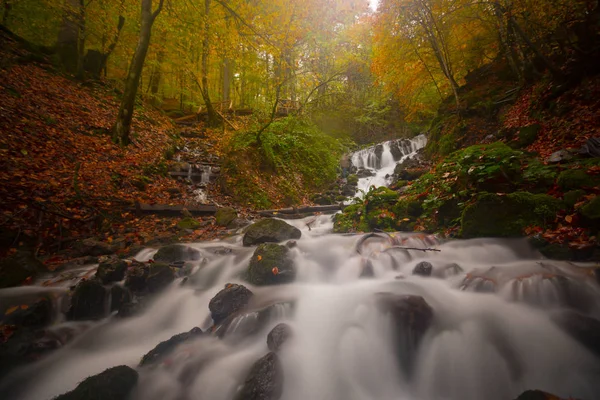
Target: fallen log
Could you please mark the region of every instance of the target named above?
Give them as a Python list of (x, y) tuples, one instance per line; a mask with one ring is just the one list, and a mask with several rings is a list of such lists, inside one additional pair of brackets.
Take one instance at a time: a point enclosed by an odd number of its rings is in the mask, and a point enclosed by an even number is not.
[(279, 214), (297, 214), (310, 213), (321, 212), (325, 213), (328, 212), (333, 212), (343, 210), (344, 206), (340, 204), (335, 204), (333, 205), (305, 206), (306, 207), (293, 208), (289, 208), (274, 210), (267, 210), (260, 212), (263, 213), (272, 214), (277, 216)]
[(136, 203), (135, 207), (130, 208), (130, 211), (134, 211), (139, 214), (153, 214), (162, 215), (179, 216), (183, 215), (185, 209), (186, 211), (193, 215), (199, 215), (204, 216), (216, 214), (218, 208), (214, 205), (203, 205), (193, 206), (177, 205), (155, 204), (148, 204)]
[(188, 115), (172, 120), (176, 123), (190, 121), (192, 121), (196, 119), (196, 115), (194, 114), (190, 114), (192, 115)]

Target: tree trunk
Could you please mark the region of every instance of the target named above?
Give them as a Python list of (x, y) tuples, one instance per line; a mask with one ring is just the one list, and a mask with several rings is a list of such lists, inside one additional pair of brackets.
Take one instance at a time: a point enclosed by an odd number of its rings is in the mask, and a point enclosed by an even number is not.
[(204, 0), (205, 9), (204, 34), (202, 45), (201, 66), (201, 93), (207, 110), (208, 120), (207, 122), (209, 126), (216, 126), (219, 122), (219, 118), (213, 107), (210, 97), (208, 79), (210, 43), (210, 26), (209, 17), (211, 0)]
[(2, 21), (1, 24), (6, 27), (7, 27), (8, 20), (10, 12), (12, 7), (11, 0), (5, 0), (3, 3)]
[(130, 133), (131, 125), (137, 92), (145, 60), (148, 50), (150, 42), (152, 26), (156, 17), (161, 12), (164, 0), (161, 0), (157, 9), (153, 14), (152, 10), (152, 0), (141, 0), (142, 7), (141, 28), (138, 43), (131, 62), (126, 80), (124, 92), (116, 122), (113, 128), (113, 141), (122, 146), (130, 144)]
[(159, 104), (158, 93), (162, 76), (162, 70), (161, 70), (165, 55), (165, 48), (167, 40), (167, 35), (165, 31), (161, 36), (161, 41), (162, 45), (157, 54), (156, 65), (154, 66), (152, 74), (150, 78), (150, 82), (149, 86), (151, 97), (151, 101), (155, 106)]
[(231, 83), (233, 76), (233, 60), (229, 58), (225, 58), (223, 64), (223, 90), (222, 88), (223, 94), (223, 101), (228, 102), (231, 100)]
[(57, 52), (63, 65), (68, 72), (77, 73), (78, 61), (79, 21), (79, 11), (80, 4), (79, 0), (65, 0), (65, 10), (61, 27), (58, 35), (57, 44)]
[(86, 13), (85, 4), (84, 0), (79, 0), (79, 7), (78, 11), (79, 15), (78, 45), (77, 47), (78, 49), (77, 66), (76, 79), (83, 80), (85, 76), (84, 65), (85, 52), (86, 30)]

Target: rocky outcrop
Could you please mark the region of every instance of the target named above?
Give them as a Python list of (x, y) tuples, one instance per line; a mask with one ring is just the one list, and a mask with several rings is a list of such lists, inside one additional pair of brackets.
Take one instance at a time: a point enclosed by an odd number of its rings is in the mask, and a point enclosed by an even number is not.
[(300, 230), (290, 225), (283, 221), (275, 219), (263, 219), (248, 227), (243, 238), (243, 246), (250, 246), (265, 243), (277, 243), (291, 239), (299, 239), (302, 235)]
[(216, 218), (216, 225), (224, 227), (229, 227), (238, 217), (236, 210), (229, 207), (219, 208), (215, 216)]
[(128, 272), (125, 283), (125, 287), (132, 291), (135, 295), (141, 295), (149, 293), (155, 293), (163, 289), (173, 282), (175, 278), (175, 273), (169, 265), (162, 263), (151, 263), (147, 264), (135, 262)]
[(153, 349), (145, 355), (143, 357), (139, 365), (141, 366), (154, 365), (161, 362), (167, 356), (180, 344), (189, 340), (199, 337), (203, 333), (200, 328), (196, 327), (189, 331), (176, 335), (167, 340), (160, 343)]
[(106, 316), (106, 310), (105, 305), (107, 290), (98, 279), (90, 279), (92, 280), (83, 281), (78, 284), (75, 289), (71, 299), (71, 306), (67, 317), (72, 320), (95, 320), (100, 319)]
[(270, 352), (265, 356), (260, 359), (252, 366), (242, 387), (234, 397), (234, 400), (277, 400), (281, 397), (283, 390), (283, 370), (279, 358), (274, 352)]
[(201, 254), (199, 250), (193, 248), (188, 246), (175, 244), (161, 247), (158, 251), (154, 256), (155, 262), (170, 263), (181, 261), (192, 261), (201, 259)]
[(223, 289), (214, 297), (209, 301), (209, 308), (211, 312), (211, 316), (215, 325), (222, 323), (228, 317), (234, 313), (239, 311), (245, 307), (253, 296), (253, 293), (244, 286), (236, 284), (226, 284), (224, 289)]
[(281, 284), (292, 282), (295, 278), (296, 272), (293, 260), (289, 256), (290, 251), (287, 247), (271, 243), (266, 243), (258, 246), (253, 255), (246, 273), (246, 279), (249, 283), (259, 286)]
[(56, 397), (55, 400), (126, 400), (136, 385), (138, 380), (138, 373), (130, 367), (124, 366), (118, 366), (106, 370), (99, 374), (88, 378), (83, 381), (72, 391)]
[(104, 260), (100, 263), (96, 272), (96, 277), (104, 284), (121, 281), (125, 278), (125, 276), (128, 266), (127, 262), (113, 255)]

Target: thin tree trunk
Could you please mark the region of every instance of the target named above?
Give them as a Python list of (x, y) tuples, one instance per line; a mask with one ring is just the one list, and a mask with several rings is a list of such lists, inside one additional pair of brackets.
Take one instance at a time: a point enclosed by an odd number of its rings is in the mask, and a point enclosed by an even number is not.
[(152, 0), (141, 0), (142, 12), (142, 20), (139, 40), (129, 68), (123, 96), (116, 122), (113, 128), (113, 141), (122, 146), (126, 145), (130, 143), (130, 133), (131, 125), (137, 92), (145, 60), (148, 50), (150, 42), (152, 25), (162, 9), (165, 0), (161, 0), (157, 9), (153, 14), (152, 9)]
[(7, 27), (8, 20), (10, 12), (12, 8), (11, 0), (5, 0), (3, 3), (2, 23), (3, 26)]
[(208, 120), (207, 122), (209, 126), (213, 126), (218, 125), (219, 118), (213, 107), (210, 97), (208, 79), (210, 47), (210, 24), (209, 19), (211, 0), (205, 0), (204, 4), (205, 8), (204, 34), (202, 45), (201, 68), (201, 93), (207, 110)]
[(57, 42), (57, 52), (63, 65), (68, 72), (75, 73), (77, 72), (78, 62), (78, 50), (79, 24), (78, 22), (79, 16), (77, 11), (80, 6), (79, 0), (65, 0), (65, 10), (61, 27), (59, 31)]
[(85, 76), (84, 65), (85, 52), (86, 30), (86, 11), (85, 4), (84, 0), (79, 0), (79, 7), (78, 11), (79, 19), (78, 42), (78, 47), (77, 68), (76, 79), (83, 80)]

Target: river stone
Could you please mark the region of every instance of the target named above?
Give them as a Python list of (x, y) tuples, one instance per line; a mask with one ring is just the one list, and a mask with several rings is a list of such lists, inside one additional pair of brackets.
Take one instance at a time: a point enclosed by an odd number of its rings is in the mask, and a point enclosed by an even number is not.
[(225, 208), (220, 208), (215, 215), (216, 221), (217, 226), (228, 227), (238, 216), (236, 210), (230, 207), (223, 207)]
[(110, 294), (111, 298), (110, 307), (110, 311), (112, 312), (120, 310), (124, 305), (132, 301), (132, 295), (130, 291), (126, 288), (118, 284), (111, 287)]
[(127, 262), (113, 255), (108, 257), (108, 258), (100, 263), (96, 272), (96, 277), (101, 280), (103, 284), (106, 284), (114, 282), (122, 281), (125, 277), (128, 266)]
[(433, 267), (431, 263), (424, 261), (423, 262), (419, 262), (414, 268), (412, 272), (413, 275), (417, 275), (426, 277), (431, 276), (433, 269)]
[(296, 272), (293, 261), (289, 255), (290, 250), (287, 247), (271, 243), (266, 243), (258, 246), (251, 259), (246, 275), (246, 279), (249, 283), (259, 286), (281, 284), (292, 282), (295, 278)]
[(600, 356), (600, 320), (586, 316), (577, 312), (571, 311), (565, 311), (552, 315), (552, 320), (562, 329), (573, 337), (580, 343), (598, 356)]
[(29, 278), (35, 277), (39, 271), (44, 271), (44, 266), (41, 261), (38, 260), (31, 251), (25, 250), (18, 250), (15, 254), (0, 261), (0, 288), (14, 287), (19, 285)]
[(0, 325), (14, 325), (18, 327), (35, 328), (41, 328), (51, 323), (52, 321), (52, 308), (53, 310), (52, 302), (46, 298), (42, 298), (31, 304), (28, 304), (26, 308), (22, 308), (20, 307), (13, 312), (5, 316), (4, 319), (0, 319)]
[(200, 328), (196, 327), (189, 331), (176, 335), (167, 340), (160, 343), (143, 357), (139, 365), (142, 366), (156, 364), (162, 361), (168, 355), (180, 344), (191, 339), (198, 337), (203, 333)]
[(299, 229), (290, 225), (283, 221), (275, 219), (263, 219), (248, 227), (243, 238), (243, 246), (250, 246), (270, 242), (274, 242), (276, 243), (291, 239), (299, 239), (302, 235)]
[(284, 323), (280, 323), (271, 330), (267, 337), (267, 345), (270, 351), (277, 352), (281, 347), (292, 335), (292, 328), (288, 324)]
[(280, 361), (278, 357), (274, 352), (270, 352), (265, 356), (258, 360), (251, 368), (242, 387), (235, 396), (233, 400), (277, 400), (281, 397), (283, 390), (283, 369)]
[(188, 246), (175, 244), (171, 245), (168, 245), (160, 248), (157, 253), (153, 256), (154, 261), (165, 263), (171, 263), (179, 261), (198, 260), (201, 258), (201, 254), (199, 250)]
[(289, 318), (293, 317), (293, 303), (284, 302), (282, 303), (275, 303), (261, 309), (247, 310), (243, 310), (237, 313), (232, 314), (219, 325), (215, 325), (213, 329), (213, 334), (220, 338), (245, 338), (255, 334), (263, 330), (276, 319)]
[(219, 324), (232, 314), (244, 308), (248, 303), (253, 295), (253, 293), (244, 286), (242, 285), (227, 283), (225, 287), (210, 300), (209, 305), (209, 309), (215, 325)]
[(551, 394), (538, 390), (530, 390), (526, 391), (520, 395), (514, 400), (561, 400), (560, 398)]
[(75, 289), (71, 299), (71, 306), (68, 315), (69, 319), (74, 320), (95, 320), (103, 318), (106, 314), (105, 309), (106, 289), (99, 280), (92, 279), (80, 282)]
[(146, 264), (135, 262), (132, 267), (128, 272), (125, 283), (125, 286), (135, 294), (142, 294), (148, 292), (155, 293), (163, 289), (175, 280), (175, 272), (171, 269), (169, 265), (162, 263), (152, 263)]
[(72, 391), (56, 397), (54, 400), (124, 400), (128, 399), (131, 392), (136, 386), (138, 379), (138, 372), (127, 366), (118, 366), (106, 370), (99, 374), (88, 378), (83, 381)]

